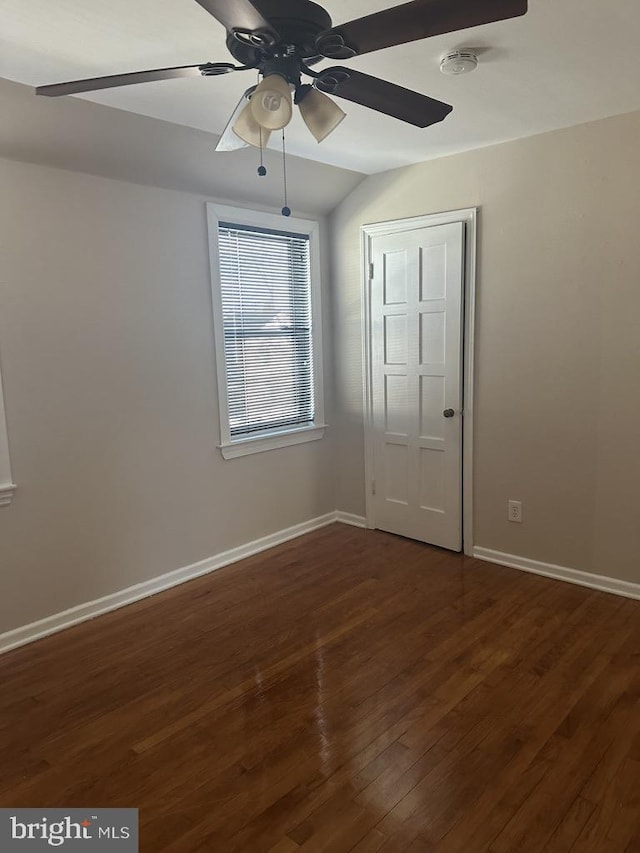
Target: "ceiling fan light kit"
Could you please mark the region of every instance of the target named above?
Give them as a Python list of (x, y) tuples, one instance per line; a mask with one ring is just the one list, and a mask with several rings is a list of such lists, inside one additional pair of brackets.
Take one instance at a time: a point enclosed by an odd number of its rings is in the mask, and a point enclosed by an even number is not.
[(257, 148), (265, 148), (268, 144), (271, 132), (256, 121), (252, 108), (252, 98), (242, 110), (232, 128), (234, 134), (247, 144)]
[(290, 85), (287, 79), (279, 73), (272, 73), (263, 78), (257, 87), (250, 100), (250, 109), (256, 122), (262, 127), (269, 131), (282, 129), (289, 123), (292, 117), (292, 102)]
[(247, 89), (241, 97), (236, 107), (228, 120), (215, 148), (215, 152), (233, 151), (246, 147), (250, 145), (236, 134), (233, 129), (236, 123), (244, 109), (248, 104), (251, 96), (256, 87), (255, 85)]
[(311, 85), (302, 85), (296, 93), (296, 103), (299, 107), (303, 120), (308, 128), (319, 144), (346, 118), (346, 113), (329, 97)]

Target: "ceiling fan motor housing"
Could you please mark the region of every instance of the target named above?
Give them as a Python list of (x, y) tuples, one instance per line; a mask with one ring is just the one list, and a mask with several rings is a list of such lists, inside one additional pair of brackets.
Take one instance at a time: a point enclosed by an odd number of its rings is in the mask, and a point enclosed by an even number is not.
[(227, 40), (227, 47), (234, 58), (244, 65), (259, 67), (265, 59), (286, 55), (288, 47), (294, 49), (296, 57), (303, 59), (307, 65), (321, 60), (315, 41), (318, 35), (332, 27), (332, 19), (322, 7), (309, 0), (257, 0), (254, 4), (264, 17), (271, 22), (281, 37), (279, 43), (272, 46), (255, 44), (242, 34), (228, 33)]

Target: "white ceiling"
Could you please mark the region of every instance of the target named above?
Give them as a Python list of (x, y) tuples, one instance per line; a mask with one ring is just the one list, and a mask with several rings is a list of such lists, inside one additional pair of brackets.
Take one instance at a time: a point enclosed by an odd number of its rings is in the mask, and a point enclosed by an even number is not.
[[(630, 0), (529, 0), (529, 13), (524, 17), (389, 49), (351, 60), (345, 64), (453, 104), (454, 112), (441, 124), (422, 130), (342, 100), (348, 117), (328, 139), (318, 146), (297, 114), (287, 131), (287, 150), (300, 156), (364, 172), (371, 173), (482, 146), (640, 109), (640, 56), (637, 47), (640, 30), (640, 2)], [(0, 0), (0, 76), (32, 85), (176, 65), (231, 60), (224, 43), (224, 29), (192, 0)], [(143, 84), (82, 96), (98, 103), (219, 134), (245, 88), (254, 81), (253, 71), (216, 78), (191, 78)], [(438, 69), (440, 55), (454, 47), (481, 48), (480, 67), (473, 75), (445, 78)], [(337, 24), (390, 6), (386, 0), (327, 0), (323, 4)]]

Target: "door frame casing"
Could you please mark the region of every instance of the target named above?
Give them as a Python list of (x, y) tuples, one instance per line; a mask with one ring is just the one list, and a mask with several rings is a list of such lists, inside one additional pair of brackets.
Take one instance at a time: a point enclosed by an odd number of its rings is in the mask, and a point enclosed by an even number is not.
[(361, 296), (362, 306), (362, 341), (365, 466), (366, 527), (375, 528), (374, 505), (372, 487), (374, 476), (374, 459), (372, 341), (371, 283), (370, 272), (372, 239), (381, 236), (459, 222), (464, 224), (464, 251), (463, 266), (464, 274), (462, 307), (463, 315), (463, 384), (462, 480), (463, 552), (472, 557), (473, 545), (473, 431), (475, 300), (477, 260), (477, 237), (478, 207), (430, 214), (361, 226), (361, 246), (362, 278)]

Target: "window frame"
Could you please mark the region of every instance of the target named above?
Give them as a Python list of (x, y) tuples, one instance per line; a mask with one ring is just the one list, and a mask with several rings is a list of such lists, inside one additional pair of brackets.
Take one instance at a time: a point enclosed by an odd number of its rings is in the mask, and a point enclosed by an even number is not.
[(7, 430), (6, 421), (2, 380), (2, 376), (0, 371), (0, 507), (9, 505), (12, 501), (14, 492), (16, 487), (12, 480), (9, 452), (8, 434)]
[[(225, 459), (256, 453), (322, 439), (325, 429), (324, 412), (322, 332), (320, 256), (319, 225), (317, 221), (291, 217), (285, 218), (281, 215), (207, 202), (206, 207), (209, 239), (210, 273), (220, 426), (220, 442), (218, 446)], [(284, 232), (290, 232), (309, 236), (311, 311), (314, 399), (314, 421), (301, 425), (266, 430), (238, 438), (232, 438), (230, 433), (226, 362), (224, 346), (218, 229), (220, 222)]]

